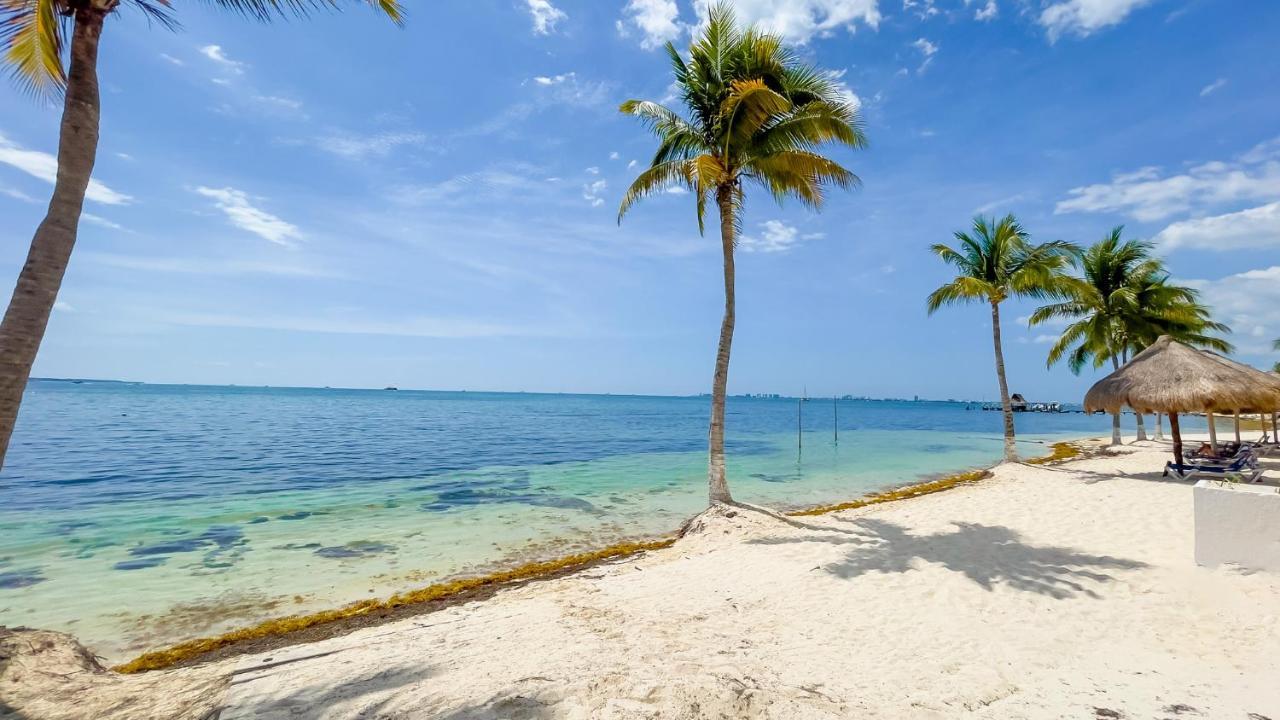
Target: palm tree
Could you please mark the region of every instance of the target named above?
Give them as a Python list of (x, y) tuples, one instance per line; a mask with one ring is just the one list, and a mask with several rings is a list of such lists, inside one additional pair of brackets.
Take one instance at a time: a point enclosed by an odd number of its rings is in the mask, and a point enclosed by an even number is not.
[(1017, 460), (1014, 422), (1003, 357), (999, 305), (1010, 297), (1059, 297), (1067, 292), (1071, 279), (1061, 273), (1077, 248), (1060, 240), (1032, 246), (1028, 234), (1011, 214), (998, 221), (979, 216), (974, 218), (971, 233), (958, 231), (954, 234), (960, 249), (937, 243), (930, 248), (941, 260), (959, 269), (959, 275), (929, 295), (927, 305), (930, 316), (941, 306), (979, 301), (990, 304), (995, 360), (1004, 420), (1004, 460), (1011, 462)]
[[(0, 327), (0, 467), (4, 459), (28, 379), (75, 243), (82, 206), (96, 157), (99, 131), (100, 103), (97, 70), (99, 42), (106, 18), (121, 7), (121, 0), (0, 0), (0, 62), (9, 68), (21, 86), (35, 96), (63, 99), (56, 181), (46, 216), (38, 227)], [(285, 14), (305, 15), (311, 10), (338, 6), (338, 0), (213, 0), (214, 4), (262, 21)], [(170, 0), (124, 0), (126, 4), (168, 28), (177, 26), (170, 12)], [(399, 0), (364, 0), (399, 24), (403, 20)], [(69, 72), (64, 69), (64, 53), (70, 56)], [(64, 52), (70, 34), (69, 54)]]
[[(1273, 342), (1273, 349), (1280, 352), (1280, 339), (1278, 339)], [(1273, 372), (1280, 373), (1280, 360), (1273, 365)]]
[[(1052, 366), (1065, 357), (1072, 372), (1078, 374), (1087, 363), (1096, 368), (1109, 362), (1116, 369), (1159, 337), (1166, 334), (1189, 345), (1229, 352), (1231, 345), (1208, 333), (1230, 331), (1226, 326), (1212, 321), (1194, 289), (1169, 284), (1162, 261), (1152, 256), (1153, 246), (1147, 242), (1123, 239), (1123, 226), (1115, 228), (1104, 238), (1073, 258), (1073, 264), (1081, 271), (1082, 279), (1070, 286), (1070, 293), (1064, 302), (1041, 307), (1031, 315), (1030, 324), (1034, 326), (1055, 318), (1071, 320), (1049, 352), (1046, 365)], [(1112, 445), (1121, 443), (1119, 414), (1112, 414)], [(1146, 439), (1143, 417), (1137, 413), (1138, 440)]]
[(651, 165), (637, 176), (621, 200), (618, 222), (637, 201), (677, 185), (692, 192), (699, 230), (702, 234), (707, 203), (714, 202), (719, 212), (724, 281), (725, 306), (714, 369), (709, 442), (709, 497), (711, 504), (732, 502), (726, 476), (724, 453), (724, 405), (735, 318), (734, 255), (747, 183), (763, 186), (778, 202), (789, 196), (812, 208), (821, 208), (826, 185), (848, 188), (859, 181), (853, 173), (817, 151), (830, 142), (861, 149), (866, 143), (857, 114), (827, 74), (805, 64), (775, 36), (753, 29), (739, 30), (729, 3), (712, 6), (707, 23), (691, 45), (687, 62), (670, 42), (666, 45), (684, 114), (650, 101), (631, 100), (622, 104), (621, 111), (640, 118), (660, 141)]

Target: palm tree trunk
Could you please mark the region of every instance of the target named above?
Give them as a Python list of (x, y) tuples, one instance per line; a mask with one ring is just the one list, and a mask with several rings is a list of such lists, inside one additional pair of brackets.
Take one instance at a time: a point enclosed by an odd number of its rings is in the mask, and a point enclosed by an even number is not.
[(1015, 429), (1010, 396), (1007, 383), (1001, 338), (1001, 327), (998, 303), (991, 304), (992, 312), (993, 337), (995, 360), (1001, 398), (1004, 427), (1004, 462), (1017, 462), (1017, 456), (1015, 438)]
[(79, 218), (95, 160), (98, 141), (100, 100), (96, 67), (100, 35), (107, 10), (81, 7), (75, 13), (70, 66), (60, 130), (56, 183), (46, 216), (36, 231), (8, 307), (0, 324), (0, 467), (4, 460), (26, 386), (76, 240)]
[[(1122, 444), (1120, 411), (1112, 414), (1112, 434), (1111, 445), (1118, 445)], [(1118, 370), (1119, 365), (1113, 353), (1111, 359), (1114, 370)]]
[(725, 306), (716, 358), (713, 381), (712, 408), (709, 432), (709, 500), (711, 504), (728, 503), (732, 501), (727, 481), (724, 450), (724, 420), (728, 373), (735, 320), (735, 275), (734, 260), (735, 238), (735, 221), (732, 188), (722, 186), (716, 194), (720, 213), (725, 294)]

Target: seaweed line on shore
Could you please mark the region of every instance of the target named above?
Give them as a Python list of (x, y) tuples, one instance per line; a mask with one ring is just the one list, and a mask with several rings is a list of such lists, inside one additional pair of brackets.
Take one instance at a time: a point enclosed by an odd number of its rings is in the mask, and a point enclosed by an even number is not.
[[(271, 619), (213, 637), (193, 639), (164, 649), (149, 652), (113, 668), (116, 672), (131, 674), (182, 666), (336, 636), (355, 629), (434, 611), (465, 602), (481, 600), (514, 585), (571, 574), (601, 563), (669, 547), (676, 541), (673, 537), (654, 540), (620, 543), (602, 549), (546, 561), (531, 562), (512, 569), (438, 583), (382, 599), (364, 600), (331, 610)], [(991, 471), (985, 469), (954, 474), (926, 482), (868, 495), (853, 501), (792, 511), (785, 514), (793, 517), (814, 516), (928, 495), (977, 482), (989, 476)], [(1073, 442), (1054, 443), (1052, 454), (1024, 461), (1033, 465), (1051, 464), (1077, 458), (1085, 453)]]

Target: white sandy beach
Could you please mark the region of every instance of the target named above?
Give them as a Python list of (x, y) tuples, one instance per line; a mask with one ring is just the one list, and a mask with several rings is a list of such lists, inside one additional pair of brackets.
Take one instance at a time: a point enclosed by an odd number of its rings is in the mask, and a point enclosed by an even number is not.
[[(307, 645), (149, 677), (237, 671), (224, 698), (221, 720), (256, 718), (982, 718), (1280, 718), (1280, 576), (1194, 565), (1191, 484), (1160, 479), (1168, 445), (1151, 443), (1102, 457), (1048, 467), (1001, 465), (988, 480), (938, 494), (785, 523), (750, 510), (716, 518), (669, 549), (501, 592), (489, 599)], [(1262, 460), (1272, 481), (1280, 480), (1280, 459)]]

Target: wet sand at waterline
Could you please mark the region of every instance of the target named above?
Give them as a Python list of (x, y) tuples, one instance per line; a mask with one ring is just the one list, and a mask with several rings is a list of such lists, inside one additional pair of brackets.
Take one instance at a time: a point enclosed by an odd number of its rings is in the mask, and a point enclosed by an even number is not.
[[(333, 638), (175, 673), (237, 672), (224, 698), (221, 719), (400, 717), (471, 718), (911, 718), (1280, 717), (1280, 575), (1198, 567), (1193, 562), (1192, 484), (1159, 477), (1169, 445), (1154, 442), (1122, 447), (1113, 454), (1048, 466), (1001, 465), (985, 480), (933, 495), (820, 516), (782, 520), (743, 508), (706, 516), (672, 547), (500, 592), (495, 597)], [(1280, 481), (1280, 459), (1262, 460), (1270, 482)]]

